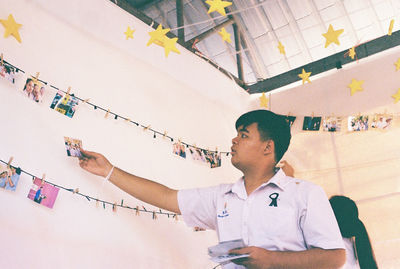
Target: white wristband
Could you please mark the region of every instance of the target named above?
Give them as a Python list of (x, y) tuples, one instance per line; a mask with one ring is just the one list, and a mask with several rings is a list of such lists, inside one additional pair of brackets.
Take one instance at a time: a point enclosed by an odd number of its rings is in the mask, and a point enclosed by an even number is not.
[(112, 172), (113, 174), (114, 167), (113, 165), (109, 172), (107, 176), (105, 177), (105, 181), (108, 181), (110, 179)]

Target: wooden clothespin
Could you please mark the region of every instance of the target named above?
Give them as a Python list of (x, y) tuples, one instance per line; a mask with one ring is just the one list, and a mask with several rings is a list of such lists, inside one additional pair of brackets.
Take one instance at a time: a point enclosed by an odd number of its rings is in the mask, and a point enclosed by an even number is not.
[(218, 147), (216, 147), (215, 152), (218, 153)]
[(100, 206), (99, 205), (99, 201), (96, 197), (96, 207)]
[(139, 216), (140, 212), (139, 214), (139, 208), (137, 205), (135, 209), (136, 211), (136, 216)]
[(112, 207), (113, 212), (116, 212), (117, 210), (117, 203), (115, 202)]
[(66, 93), (68, 95), (70, 95), (71, 87), (69, 86)]
[(194, 143), (193, 146), (195, 148), (197, 148), (196, 143)]
[(125, 120), (126, 122), (130, 122), (132, 120), (130, 118), (126, 118)]
[(88, 98), (84, 100), (83, 103), (83, 104), (87, 103), (90, 99), (91, 98)]
[(104, 118), (107, 118), (110, 112), (110, 109), (108, 109), (106, 113)]
[(178, 217), (176, 213), (174, 216), (174, 218), (177, 222), (178, 221)]
[(72, 192), (74, 193), (72, 194), (79, 193), (79, 188), (74, 189)]
[(181, 138), (178, 138), (178, 143), (181, 144), (182, 142), (181, 143)]
[(45, 181), (45, 178), (46, 174), (43, 174), (42, 177), (41, 185), (44, 185)]
[(1, 66), (3, 66), (3, 53), (1, 53)]
[(163, 138), (164, 140), (167, 134), (167, 131), (164, 131), (163, 136)]
[(151, 125), (148, 125), (146, 128), (145, 126), (143, 130), (146, 131), (149, 129), (150, 129)]
[(314, 112), (312, 112), (311, 117), (314, 118), (315, 114), (314, 116)]
[(154, 211), (153, 210), (152, 216), (153, 220), (156, 220), (157, 218), (156, 212)]
[(37, 76), (31, 76), (33, 80), (34, 84), (38, 84), (38, 80), (40, 73), (41, 72), (37, 72), (36, 75)]
[(13, 160), (13, 157), (10, 157), (9, 162), (7, 164), (7, 168), (10, 168), (11, 164)]

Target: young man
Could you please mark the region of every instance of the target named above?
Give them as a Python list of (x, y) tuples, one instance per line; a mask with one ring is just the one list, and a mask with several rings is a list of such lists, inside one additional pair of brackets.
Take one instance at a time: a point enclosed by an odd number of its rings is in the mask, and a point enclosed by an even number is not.
[(230, 251), (237, 254), (250, 254), (248, 258), (238, 259), (223, 268), (287, 268), (339, 268), (345, 263), (345, 250), (337, 223), (325, 193), (320, 187), (308, 182), (286, 176), (282, 170), (276, 170), (276, 165), (288, 148), (291, 138), (289, 125), (285, 117), (266, 110), (257, 110), (243, 114), (236, 122), (237, 136), (232, 140), (231, 155), (231, 163), (244, 174), (235, 184), (224, 184), (213, 187), (177, 191), (152, 181), (132, 175), (114, 166), (101, 154), (82, 150), (83, 156), (80, 160), (80, 166), (91, 173), (109, 178), (112, 183), (138, 199), (153, 205), (182, 215), (185, 222), (191, 226), (216, 230), (220, 241), (243, 239), (247, 247)]

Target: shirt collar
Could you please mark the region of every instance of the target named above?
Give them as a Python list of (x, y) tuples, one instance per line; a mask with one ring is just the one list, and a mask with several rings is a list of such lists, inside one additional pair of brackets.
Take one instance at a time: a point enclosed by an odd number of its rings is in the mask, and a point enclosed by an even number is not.
[[(278, 187), (284, 191), (286, 186), (290, 181), (290, 177), (286, 176), (282, 169), (279, 169), (275, 174), (269, 181), (262, 184), (260, 186), (258, 189), (262, 188), (270, 184), (276, 185)], [(228, 189), (226, 193), (230, 193), (231, 192), (236, 194), (241, 198), (246, 200), (247, 196), (246, 190), (244, 184), (244, 177), (242, 176), (241, 178), (232, 185), (230, 189)]]

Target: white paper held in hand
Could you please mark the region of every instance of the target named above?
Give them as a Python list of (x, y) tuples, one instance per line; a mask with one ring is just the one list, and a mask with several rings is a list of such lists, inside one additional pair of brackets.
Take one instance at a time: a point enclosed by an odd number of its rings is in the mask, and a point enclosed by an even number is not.
[(225, 263), (232, 260), (240, 258), (249, 257), (249, 254), (240, 254), (242, 255), (234, 254), (228, 254), (229, 250), (237, 248), (241, 248), (246, 247), (243, 240), (242, 239), (238, 239), (236, 240), (224, 241), (214, 246), (212, 246), (208, 248), (208, 252), (211, 258), (210, 258), (213, 262), (220, 263)]

